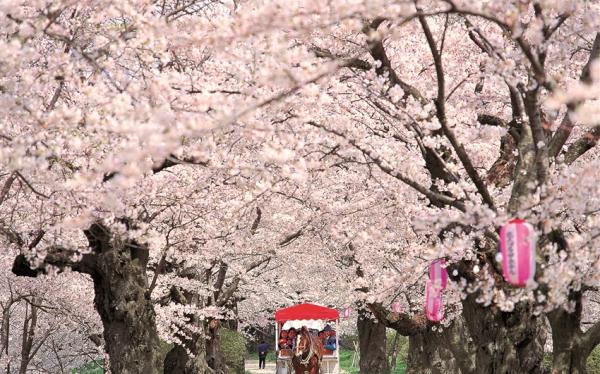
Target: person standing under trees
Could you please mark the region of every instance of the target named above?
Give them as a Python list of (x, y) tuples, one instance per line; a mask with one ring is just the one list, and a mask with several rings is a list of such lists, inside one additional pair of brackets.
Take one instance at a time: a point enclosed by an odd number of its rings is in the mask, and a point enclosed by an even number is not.
[(259, 359), (259, 369), (265, 369), (266, 362), (266, 358), (268, 351), (268, 344), (263, 340), (258, 344), (257, 348)]

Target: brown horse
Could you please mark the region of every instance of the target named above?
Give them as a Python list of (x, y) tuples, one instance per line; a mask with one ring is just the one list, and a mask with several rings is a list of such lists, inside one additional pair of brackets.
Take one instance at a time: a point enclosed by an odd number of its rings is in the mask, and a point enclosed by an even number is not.
[(319, 339), (311, 335), (305, 326), (303, 326), (297, 338), (296, 345), (292, 359), (292, 363), (295, 374), (319, 374), (323, 351), (322, 343)]

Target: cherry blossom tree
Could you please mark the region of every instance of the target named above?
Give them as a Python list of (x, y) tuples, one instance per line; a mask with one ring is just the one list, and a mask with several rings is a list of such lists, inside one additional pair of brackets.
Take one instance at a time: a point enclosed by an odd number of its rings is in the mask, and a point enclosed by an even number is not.
[[(108, 1), (6, 3), (0, 9), (2, 72), (0, 87), (0, 241), (3, 250), (18, 252), (12, 268), (16, 274), (33, 277), (71, 271), (87, 275), (70, 280), (79, 285), (91, 278), (112, 372), (160, 372), (160, 339), (175, 344), (166, 363), (187, 372), (222, 370), (217, 347), (219, 322), (264, 307), (259, 315), (285, 301), (324, 300), (335, 305), (363, 304), (383, 324), (411, 337), (411, 370), (422, 373), (430, 356), (447, 369), (464, 373), (540, 372), (548, 318), (554, 338), (554, 371), (585, 372), (585, 359), (598, 343), (600, 323), (581, 329), (587, 293), (598, 291), (597, 163), (595, 110), (599, 47), (597, 1), (532, 1), (480, 2), (463, 0), (393, 1), (227, 1), (114, 2)], [(526, 219), (538, 232), (536, 280), (520, 289), (503, 281), (497, 255), (499, 226), (515, 216)], [(425, 321), (421, 309), (427, 262), (444, 257), (453, 281), (446, 297), (446, 320), (440, 325)], [(400, 299), (404, 311), (389, 313), (390, 304)], [(273, 298), (256, 298), (256, 292), (278, 291)], [(474, 344), (451, 344), (467, 338)]]
[[(48, 279), (19, 278), (7, 271), (1, 278), (2, 292), (0, 305), (2, 316), (0, 333), (1, 339), (0, 361), (4, 372), (11, 373), (25, 373), (35, 369), (41, 372), (65, 372), (101, 355), (102, 342), (99, 338), (101, 330), (97, 316), (91, 306), (92, 295), (85, 283), (74, 281), (77, 276), (71, 273)], [(5, 268), (9, 268), (14, 256), (9, 253), (3, 253), (1, 257)]]
[[(574, 71), (571, 55), (580, 47), (566, 48), (563, 43), (573, 34), (560, 32), (562, 26), (585, 30), (590, 16), (589, 6), (553, 8), (540, 3), (524, 4), (508, 10), (506, 19), (491, 15), (492, 8), (478, 9), (452, 2), (422, 6), (417, 3), (412, 14), (397, 19), (377, 18), (365, 27), (367, 48), (376, 65), (375, 72), (383, 81), (361, 79), (362, 86), (372, 91), (366, 94), (358, 87), (357, 101), (366, 100), (373, 110), (364, 109), (372, 116), (381, 116), (380, 127), (348, 130), (346, 125), (309, 119), (307, 124), (343, 139), (351, 149), (379, 167), (381, 171), (418, 191), (432, 210), (428, 222), (437, 226), (433, 242), (441, 248), (435, 257), (446, 256), (455, 261), (451, 268), (455, 280), (465, 282), (467, 294), (462, 303), (462, 312), (471, 337), (481, 349), (476, 352), (475, 372), (527, 370), (539, 370), (543, 341), (540, 312), (561, 309), (572, 292), (576, 296), (585, 283), (594, 286), (597, 261), (593, 243), (577, 234), (567, 239), (570, 225), (588, 215), (580, 203), (594, 194), (587, 184), (579, 193), (565, 178), (566, 173), (576, 174), (579, 182), (596, 178), (589, 168), (591, 160), (582, 169), (573, 164), (595, 144), (587, 133), (563, 147), (572, 130), (571, 110), (547, 114), (543, 102), (577, 73), (585, 83), (596, 56), (593, 28), (589, 28), (590, 37), (581, 40), (583, 48), (589, 50)], [(539, 250), (545, 257), (537, 284), (523, 291), (508, 289), (497, 275), (495, 228), (509, 216), (522, 216), (537, 222), (543, 239)], [(417, 148), (424, 158), (419, 162), (433, 183), (429, 188), (419, 181), (412, 165), (398, 161), (392, 146), (382, 143), (376, 131), (383, 132), (394, 143)], [(399, 56), (402, 72), (396, 71), (392, 57), (408, 46), (414, 51), (409, 58), (433, 64), (416, 73), (422, 77), (418, 83), (411, 74), (412, 65)], [(472, 124), (505, 126), (510, 131), (502, 138), (490, 143), (489, 132), (480, 144)], [(566, 370), (563, 365), (574, 365), (567, 370), (584, 370), (585, 359), (560, 361), (561, 346), (555, 345), (555, 369)], [(585, 261), (569, 261), (568, 239), (576, 243)], [(367, 123), (355, 105), (345, 110), (353, 124)], [(487, 158), (480, 154), (499, 140), (502, 153), (499, 158)], [(580, 351), (569, 352), (587, 356), (588, 344), (596, 346), (591, 328)], [(318, 45), (316, 54), (327, 58), (341, 53)], [(466, 53), (475, 57), (474, 70), (465, 69)], [(553, 128), (548, 118), (562, 116), (562, 123)], [(565, 266), (578, 268), (567, 277), (563, 270)], [(354, 69), (361, 70), (367, 61), (353, 64)], [(410, 131), (417, 142), (396, 139), (409, 137)], [(556, 343), (569, 340), (572, 348), (574, 339), (555, 339)], [(512, 110), (504, 120), (504, 106)], [(486, 179), (478, 169), (489, 169)], [(579, 322), (575, 322), (572, 331), (580, 331)], [(509, 320), (501, 316), (507, 311), (512, 312)], [(524, 351), (508, 354), (515, 346)], [(565, 314), (581, 301), (574, 301)], [(497, 306), (480, 310), (492, 302)], [(595, 230), (583, 235), (592, 238)]]

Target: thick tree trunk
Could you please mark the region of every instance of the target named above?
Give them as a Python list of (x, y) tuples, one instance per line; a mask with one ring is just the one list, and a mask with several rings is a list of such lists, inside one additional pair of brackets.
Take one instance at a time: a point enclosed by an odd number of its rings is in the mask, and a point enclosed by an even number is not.
[[(205, 374), (214, 373), (221, 374), (229, 372), (221, 347), (220, 333), (220, 321), (216, 319), (204, 320), (199, 320), (195, 314), (186, 315), (190, 320), (188, 324), (189, 328), (183, 333), (178, 335), (182, 345), (177, 345), (166, 355), (164, 363), (164, 374)], [(184, 305), (203, 305), (198, 295), (178, 289), (177, 287), (172, 287), (169, 299), (176, 303)]]
[(206, 350), (207, 362), (210, 368), (217, 374), (227, 374), (229, 371), (226, 365), (224, 356), (221, 347), (221, 343), (219, 331), (220, 329), (220, 324), (219, 320), (214, 319), (209, 321), (207, 328)]
[[(172, 350), (167, 353), (164, 362), (164, 374), (212, 374), (213, 372), (206, 363), (203, 347), (197, 350), (198, 353), (194, 356), (190, 356), (181, 345), (176, 345)], [(200, 339), (199, 344), (203, 345), (203, 339)]]
[(553, 353), (552, 374), (561, 374), (565, 373), (574, 374), (587, 374), (587, 370), (586, 363), (589, 353), (585, 353), (578, 350), (570, 351), (563, 350)]
[[(106, 351), (109, 355), (110, 369), (113, 373), (124, 374), (153, 374), (162, 372), (162, 363), (160, 359), (160, 347), (156, 326), (154, 309), (149, 297), (146, 267), (149, 255), (147, 247), (134, 241), (113, 235), (108, 228), (99, 222), (94, 222), (85, 232), (92, 253), (84, 254), (78, 261), (73, 261), (75, 253), (68, 249), (57, 246), (48, 248), (48, 253), (43, 263), (61, 269), (69, 267), (75, 271), (91, 275), (94, 284), (95, 294), (95, 307), (101, 318), (104, 329), (103, 333)], [(21, 254), (14, 259), (13, 271), (16, 275), (34, 277), (45, 271), (44, 267), (31, 269), (26, 257)], [(123, 220), (124, 224), (128, 227), (130, 222)]]
[(573, 374), (583, 374), (587, 373), (586, 362), (593, 348), (588, 345), (581, 328), (582, 303), (580, 292), (571, 292), (569, 296), (570, 300), (575, 302), (575, 310), (570, 313), (564, 309), (560, 308), (548, 313), (548, 319), (552, 328), (553, 346), (553, 355), (552, 374), (568, 373)]
[(417, 334), (409, 337), (409, 345), (407, 365), (407, 374), (431, 374), (454, 373), (459, 373), (459, 370), (454, 359), (445, 348), (447, 342), (441, 342), (440, 336), (435, 332), (428, 331), (428, 332)]
[(476, 372), (483, 374), (511, 374), (526, 373), (530, 374), (543, 373), (542, 365), (544, 344), (546, 339), (546, 334), (542, 318), (534, 316), (530, 306), (523, 304), (518, 304), (513, 312), (509, 313), (502, 312), (495, 307), (485, 307), (475, 301), (476, 295), (469, 295), (463, 302), (463, 314), (467, 327), (476, 347)]
[(457, 317), (448, 327), (436, 326), (435, 332), (431, 326), (425, 330), (413, 335), (409, 336), (409, 346), (407, 368), (407, 374), (438, 374), (446, 373), (469, 374), (474, 374), (478, 373), (475, 367), (475, 348), (470, 341), (466, 328), (461, 317)]
[(395, 330), (402, 335), (409, 337), (409, 347), (407, 367), (407, 374), (459, 373), (464, 374), (477, 374), (475, 363), (475, 348), (466, 328), (462, 317), (457, 317), (447, 327), (427, 321), (423, 312), (413, 315), (402, 313), (393, 313), (388, 311), (379, 304), (369, 304), (369, 308), (379, 321), (386, 326)]
[(203, 332), (204, 330), (204, 322), (198, 322), (195, 316), (191, 316), (191, 324), (196, 328), (195, 332), (189, 332), (190, 336), (182, 335), (178, 336), (184, 345), (176, 344), (167, 354), (164, 361), (164, 374), (212, 374), (215, 372), (207, 365), (206, 354), (206, 344)]
[(148, 253), (144, 247), (133, 242), (118, 242), (117, 238), (112, 238), (107, 228), (99, 224), (93, 224), (85, 233), (95, 254), (95, 265), (91, 273), (95, 290), (95, 306), (103, 322), (105, 346), (110, 358), (110, 368), (113, 373), (126, 374), (150, 374), (163, 372), (160, 360), (160, 349), (153, 306), (146, 294), (148, 287), (146, 271), (146, 265)]
[(359, 365), (361, 374), (373, 374), (388, 373), (389, 369), (387, 364), (386, 349), (387, 345), (386, 336), (386, 329), (385, 325), (371, 318), (369, 313), (362, 308), (357, 319), (357, 323), (360, 349), (360, 361)]
[[(190, 321), (176, 335), (181, 343), (174, 346), (167, 354), (164, 361), (164, 374), (209, 374), (213, 373), (206, 361), (206, 347), (204, 335), (205, 329), (205, 325), (204, 321), (200, 321), (194, 313), (184, 315)], [(168, 301), (183, 305), (199, 305), (199, 299), (197, 295), (172, 285)]]

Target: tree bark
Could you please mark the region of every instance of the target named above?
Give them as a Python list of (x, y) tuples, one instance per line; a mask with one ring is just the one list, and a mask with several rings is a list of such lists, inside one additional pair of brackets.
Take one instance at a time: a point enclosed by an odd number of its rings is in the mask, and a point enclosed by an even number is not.
[(575, 374), (587, 374), (587, 360), (595, 346), (593, 339), (589, 338), (595, 333), (592, 329), (584, 334), (581, 329), (582, 305), (582, 293), (572, 291), (569, 296), (569, 300), (575, 302), (575, 309), (570, 313), (564, 309), (560, 308), (548, 313), (548, 319), (552, 328), (553, 346), (553, 353), (552, 374), (568, 373)]
[(359, 365), (361, 374), (373, 374), (388, 373), (389, 369), (387, 364), (386, 349), (387, 345), (386, 334), (386, 328), (383, 323), (379, 323), (371, 318), (369, 313), (365, 309), (360, 309), (357, 322), (360, 350), (360, 361)]
[[(148, 257), (148, 250), (146, 246), (130, 240), (123, 240), (113, 235), (107, 227), (96, 221), (84, 233), (88, 239), (92, 253), (83, 255), (81, 260), (73, 262), (73, 251), (59, 247), (50, 247), (43, 263), (63, 269), (69, 267), (76, 271), (91, 275), (94, 284), (95, 294), (94, 305), (103, 322), (104, 331), (105, 349), (109, 356), (110, 369), (113, 373), (126, 374), (159, 374), (162, 370), (162, 364), (160, 360), (160, 349), (153, 306), (149, 297), (146, 269)], [(44, 272), (44, 268), (31, 269), (25, 255), (18, 255), (13, 265), (13, 272), (20, 276), (35, 276)]]
[(207, 362), (210, 368), (217, 374), (227, 374), (229, 371), (226, 365), (224, 356), (221, 347), (221, 341), (219, 332), (220, 328), (220, 324), (219, 320), (213, 319), (208, 322), (207, 331), (208, 332), (206, 342), (206, 346)]
[(407, 374), (431, 374), (456, 373), (460, 372), (454, 359), (445, 348), (448, 343), (441, 340), (437, 333), (428, 331), (408, 337), (409, 343), (407, 365)]
[(195, 350), (196, 354), (193, 356), (189, 355), (184, 347), (180, 345), (177, 345), (167, 353), (164, 362), (164, 374), (211, 374), (214, 372), (207, 366), (204, 348), (204, 343), (203, 339), (199, 339), (194, 342), (194, 344), (202, 346), (196, 346)]
[(587, 370), (586, 365), (587, 359), (591, 351), (587, 350), (582, 344), (582, 334), (579, 325), (579, 319), (576, 313), (568, 313), (563, 308), (551, 312), (548, 316), (552, 326), (553, 346), (553, 351), (552, 374), (570, 373), (571, 374), (586, 374)]
[[(205, 322), (200, 320), (194, 313), (184, 314), (189, 320), (177, 335), (180, 342), (176, 344), (166, 356), (164, 362), (164, 374), (211, 374), (215, 372), (208, 366), (206, 355), (206, 343), (205, 338), (206, 326)], [(169, 301), (179, 304), (186, 305), (199, 305), (200, 301), (198, 295), (188, 291), (180, 289), (172, 285), (169, 297)]]
[(494, 307), (486, 307), (476, 302), (476, 295), (471, 294), (463, 302), (463, 314), (468, 331), (474, 342), (476, 349), (476, 373), (487, 374), (512, 374), (525, 373), (532, 374), (543, 373), (542, 365), (544, 344), (546, 339), (546, 334), (542, 318), (534, 316), (529, 305), (523, 304), (518, 304), (513, 312), (507, 313), (501, 311)]
[(369, 308), (378, 320), (387, 327), (395, 330), (402, 335), (409, 337), (409, 346), (407, 368), (407, 374), (425, 374), (444, 373), (477, 374), (475, 363), (475, 348), (469, 335), (463, 319), (460, 315), (452, 321), (449, 326), (444, 326), (428, 321), (422, 312), (412, 316), (405, 313), (393, 313), (388, 311), (379, 304), (368, 304)]
[(461, 317), (457, 317), (450, 325), (446, 327), (439, 325), (433, 330), (432, 325), (420, 333), (409, 336), (409, 346), (407, 368), (407, 374), (438, 374), (446, 373), (469, 374), (474, 374), (478, 373), (475, 366), (475, 348), (471, 342), (467, 330)]
[(103, 322), (105, 346), (110, 358), (110, 368), (113, 373), (128, 374), (161, 373), (160, 348), (155, 319), (155, 314), (151, 300), (145, 295), (148, 288), (146, 265), (148, 254), (147, 248), (135, 242), (118, 242), (117, 238), (111, 236), (107, 228), (100, 224), (96, 223), (84, 232), (95, 254), (95, 266), (91, 273), (95, 291), (95, 306)]

